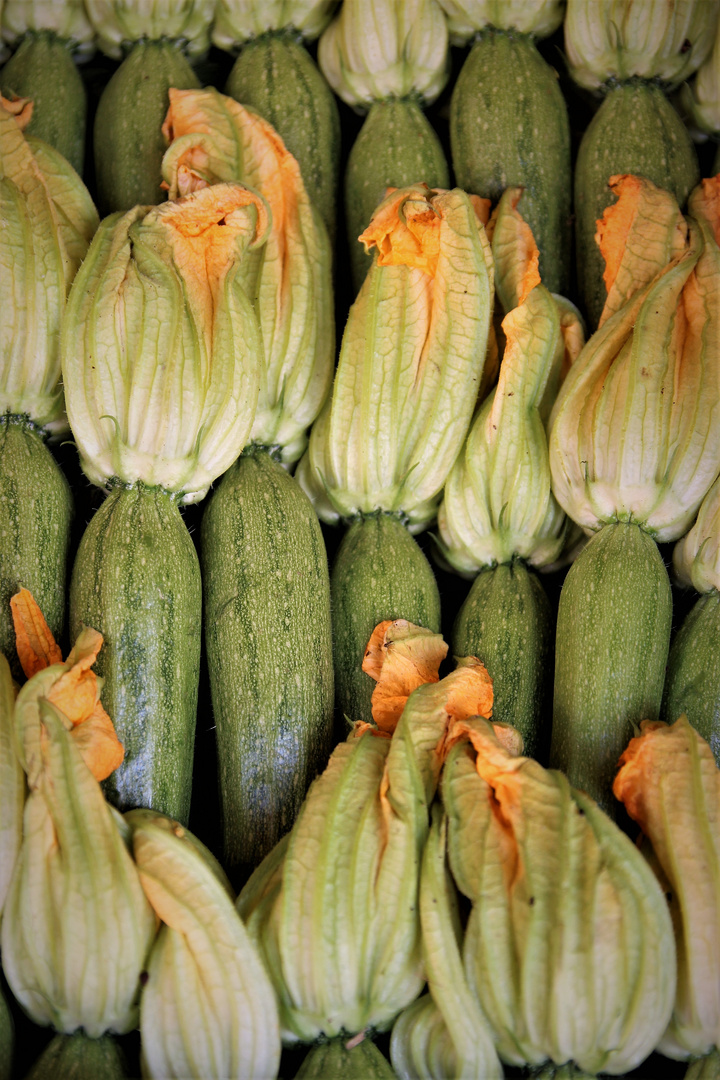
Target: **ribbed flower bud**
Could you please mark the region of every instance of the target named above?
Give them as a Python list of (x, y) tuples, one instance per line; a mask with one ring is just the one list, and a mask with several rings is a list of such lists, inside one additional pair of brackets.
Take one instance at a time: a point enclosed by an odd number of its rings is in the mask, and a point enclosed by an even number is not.
[(507, 188), (490, 223), (498, 295), (507, 313), (502, 324), (505, 346), (497, 385), (477, 414), (462, 451), (448, 477), (438, 518), (444, 556), (457, 571), (473, 575), (483, 567), (506, 563), (518, 556), (536, 567), (551, 564), (558, 558), (564, 546), (567, 518), (552, 494), (545, 424), (562, 376), (579, 352), (583, 337), (581, 320), (567, 300), (561, 305), (539, 282), (537, 248), (529, 228), (515, 209), (522, 190)]
[[(105, 801), (99, 783), (123, 758), (111, 721), (99, 703), (100, 686), (91, 668), (102, 642), (100, 635), (86, 627), (65, 663), (51, 662), (53, 654), (33, 653), (37, 671), (19, 691), (15, 712), (17, 736), (29, 790), (24, 812), (23, 839), (3, 914), (2, 949), (4, 971), (15, 997), (36, 1023), (70, 1033), (81, 1027), (92, 1038), (109, 1031), (124, 1033), (136, 1027), (140, 977), (156, 928), (155, 916), (146, 899), (127, 847), (121, 820)], [(27, 624), (31, 644), (36, 640), (37, 620), (32, 615)], [(18, 640), (18, 651), (28, 672), (28, 651)]]
[(8, 662), (4, 655), (0, 653), (0, 913), (1, 917), (13, 870), (22, 839), (22, 818), (26, 791), (24, 773), (15, 747), (14, 710), (16, 687), (12, 678)]
[(132, 44), (141, 39), (157, 40), (163, 38), (181, 42), (188, 57), (199, 57), (209, 49), (211, 24), (213, 19), (215, 0), (85, 0), (86, 11), (97, 35), (98, 46), (106, 55), (119, 60)]
[[(489, 1022), (498, 1054), (511, 1065), (573, 1062), (590, 1073), (624, 1073), (641, 1063), (656, 1045), (670, 1015), (675, 992), (675, 955), (671, 920), (665, 898), (651, 870), (635, 846), (589, 797), (571, 787), (564, 775), (507, 749), (488, 723), (476, 717), (468, 721), (444, 763), (441, 785), (444, 814), (437, 814), (424, 855), (421, 888), (421, 912), (429, 988), (448, 1026), (466, 1029), (465, 1039), (471, 1044), (475, 1023)], [(458, 889), (471, 903), (461, 942), (456, 932), (455, 902), (447, 867)]]
[(581, 86), (595, 90), (610, 79), (624, 81), (634, 77), (660, 81), (668, 87), (675, 87), (688, 78), (699, 68), (711, 51), (718, 17), (717, 5), (706, 0), (568, 0), (564, 26), (566, 50), (572, 77)]
[(380, 205), (362, 238), (367, 249), (376, 247), (376, 259), (348, 316), (332, 395), (313, 427), (308, 450), (296, 474), (323, 520), (331, 522), (380, 509), (405, 515), (414, 531), (425, 528), (434, 517), (441, 489), (465, 437), (477, 396), (485, 358), (493, 296), (493, 272), (491, 248), (470, 196), (459, 190), (430, 192), (424, 184), (392, 191)]
[(673, 563), (676, 577), (682, 585), (692, 585), (700, 594), (716, 590), (720, 591), (720, 478), (714, 483), (701, 504), (695, 523), (689, 531), (675, 546), (673, 553)]
[(13, 46), (28, 32), (51, 31), (69, 44), (78, 59), (88, 58), (95, 50), (95, 34), (87, 16), (83, 0), (4, 0), (0, 25), (3, 39)]
[(564, 7), (562, 0), (438, 0), (446, 15), (451, 44), (462, 45), (484, 27), (491, 26), (497, 29), (514, 30), (542, 39), (553, 33), (563, 21)]
[[(550, 455), (554, 494), (569, 516), (589, 532), (610, 521), (633, 521), (662, 542), (683, 536), (720, 467), (720, 426), (716, 420), (720, 402), (720, 251), (713, 229), (718, 203), (711, 198), (717, 181), (706, 181), (691, 195), (687, 242), (680, 244), (676, 213), (660, 219), (637, 212), (628, 226), (623, 199), (606, 212), (602, 237), (606, 247), (612, 250), (611, 235), (622, 237), (626, 252), (633, 253), (640, 280), (633, 282), (631, 272), (617, 308), (589, 340), (565, 380), (551, 418)], [(644, 179), (637, 184), (637, 198), (656, 188)], [(640, 242), (630, 234), (638, 229), (645, 239)], [(615, 286), (607, 276), (609, 298)]]
[(129, 485), (138, 481), (182, 494), (184, 503), (202, 498), (213, 480), (223, 473), (241, 452), (252, 425), (257, 398), (262, 347), (256, 318), (244, 287), (243, 266), (248, 250), (263, 242), (268, 226), (267, 206), (262, 198), (238, 184), (220, 184), (153, 208), (139, 207), (103, 220), (70, 295), (63, 333), (63, 373), (69, 418), (84, 470), (93, 482), (103, 486), (114, 477)]
[(336, 0), (217, 0), (212, 33), (213, 44), (226, 51), (234, 51), (247, 41), (270, 31), (288, 30), (293, 31), (307, 41), (313, 40), (319, 36), (329, 22), (336, 4)]
[(657, 1049), (668, 1057), (682, 1059), (705, 1054), (720, 1045), (720, 773), (709, 745), (690, 724), (684, 715), (673, 724), (643, 721), (639, 737), (633, 738), (622, 756), (613, 789), (652, 846), (642, 846), (669, 900), (677, 948), (677, 989), (672, 1016)]
[[(160, 1079), (193, 1076), (221, 1080), (276, 1076), (280, 1055), (280, 1042), (277, 1011), (273, 989), (259, 957), (234, 906), (234, 894), (219, 864), (196, 838), (171, 819), (147, 810), (134, 810), (125, 815), (132, 834), (132, 850), (142, 886), (162, 924), (147, 964), (148, 977), (142, 993), (140, 1022), (143, 1074)], [(190, 1014), (193, 1018), (191, 1039), (185, 1025)]]
[(23, 134), (22, 129), (31, 116), (32, 104), (24, 101), (8, 102), (0, 98), (0, 335), (0, 412), (26, 416), (53, 434), (67, 429), (60, 375), (59, 337), (67, 292), (96, 229), (99, 218), (86, 187), (65, 159), (49, 146)]
[(335, 333), (332, 288), (332, 256), (326, 230), (307, 193), (298, 163), (268, 122), (229, 97), (212, 90), (170, 91), (170, 106), (164, 127), (170, 146), (163, 160), (163, 175), (169, 186), (170, 198), (223, 181), (240, 181), (261, 194), (271, 211), (265, 249), (245, 261), (241, 271), (246, 293), (252, 297), (261, 332), (260, 392), (250, 442), (279, 450), (285, 463), (296, 461), (306, 447), (308, 429), (327, 397), (333, 374)]
[(407, 0), (401, 4), (393, 0), (364, 0), (360, 3), (345, 3), (321, 37), (318, 49), (318, 64), (335, 93), (351, 106), (365, 110), (374, 102), (389, 98), (404, 98), (414, 94), (429, 104), (437, 98), (446, 84), (449, 74), (448, 30), (444, 13), (437, 0)]

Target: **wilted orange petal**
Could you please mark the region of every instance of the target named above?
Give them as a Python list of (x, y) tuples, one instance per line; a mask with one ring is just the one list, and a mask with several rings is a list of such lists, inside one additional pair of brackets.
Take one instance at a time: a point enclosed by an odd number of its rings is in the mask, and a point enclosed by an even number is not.
[(484, 198), (470, 193), (469, 199), (475, 211), (476, 216), (483, 226), (487, 227), (490, 220), (492, 203), (490, 199)]
[[(654, 732), (659, 731), (672, 736), (672, 728), (662, 721), (643, 721), (641, 725), (641, 734), (631, 739), (619, 761), (619, 769), (613, 784), (613, 793), (617, 799), (623, 802), (630, 817), (639, 824), (643, 831), (647, 831), (648, 823), (648, 797), (658, 790), (658, 770), (662, 765), (662, 755), (658, 755), (656, 743), (650, 736)], [(678, 750), (682, 751), (682, 747), (678, 745)]]
[(10, 99), (4, 97), (0, 94), (0, 105), (4, 110), (13, 115), (20, 129), (23, 130), (27, 127), (32, 117), (33, 107), (33, 103), (31, 99), (17, 97)]
[(124, 749), (117, 737), (112, 721), (98, 700), (91, 714), (73, 729), (72, 736), (82, 755), (83, 759), (97, 781), (102, 781), (120, 766), (124, 758)]
[(720, 246), (720, 173), (714, 177), (703, 179), (691, 195), (689, 202), (689, 207), (693, 213), (703, 217), (710, 223), (713, 229), (716, 241)]
[(368, 643), (362, 665), (362, 670), (369, 675), (377, 682), (379, 678), (385, 658), (385, 651), (386, 631), (392, 624), (392, 620), (385, 620), (376, 626)]
[(36, 601), (29, 590), (22, 588), (10, 601), (16, 640), (16, 647), (20, 663), (27, 678), (53, 664), (62, 662), (62, 655)]
[(486, 719), (491, 718), (493, 705), (493, 684), (486, 667), (475, 657), (463, 659), (456, 670), (455, 677), (448, 691), (447, 712), (452, 719), (459, 722), (474, 716), (481, 716)]
[(425, 683), (438, 682), (440, 665), (447, 653), (447, 646), (441, 636), (403, 620), (380, 623), (371, 637), (363, 664), (363, 669), (378, 681), (372, 696), (372, 716), (379, 729), (390, 732), (394, 731), (410, 694), (417, 687)]
[(377, 249), (378, 265), (405, 265), (420, 269), (431, 276), (435, 275), (440, 248), (441, 218), (434, 208), (429, 188), (423, 184), (390, 192), (377, 209), (369, 225), (359, 238), (369, 253), (373, 246)]
[(532, 289), (541, 282), (539, 270), (539, 250), (531, 229), (518, 210), (517, 206), (523, 193), (523, 187), (507, 189), (503, 200), (495, 209), (488, 224), (488, 235), (492, 243), (499, 214), (503, 210), (502, 249), (498, 252), (501, 263), (496, 273), (505, 275), (513, 285), (507, 289), (515, 296), (515, 306), (520, 306), (525, 300)]

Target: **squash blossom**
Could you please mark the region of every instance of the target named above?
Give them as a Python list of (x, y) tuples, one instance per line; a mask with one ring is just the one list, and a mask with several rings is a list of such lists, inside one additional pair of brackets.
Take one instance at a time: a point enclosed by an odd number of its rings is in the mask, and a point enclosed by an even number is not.
[(550, 419), (550, 462), (555, 496), (571, 518), (593, 536), (569, 571), (561, 598), (558, 620), (551, 764), (568, 772), (571, 782), (592, 794), (611, 815), (617, 805), (610, 796), (615, 763), (637, 723), (659, 717), (670, 637), (672, 603), (668, 575), (655, 542), (674, 540), (686, 531), (720, 468), (720, 291), (720, 251), (715, 234), (717, 178), (693, 191), (686, 223), (671, 196), (645, 180), (621, 177), (611, 181), (619, 197), (598, 225), (598, 240), (606, 261), (607, 311), (564, 381)]
[(22, 818), (26, 793), (24, 772), (16, 750), (14, 724), (14, 707), (17, 688), (13, 681), (8, 662), (4, 655), (0, 654), (0, 913), (1, 917), (13, 870), (22, 839)]
[(212, 31), (212, 41), (217, 47), (229, 51), (236, 49), (239, 44), (270, 32), (291, 28), (307, 40), (313, 40), (321, 34), (332, 15), (337, 0), (256, 0), (217, 0)]
[(462, 450), (448, 477), (438, 515), (441, 557), (454, 569), (475, 581), (457, 616), (453, 634), (453, 652), (457, 655), (476, 655), (487, 665), (495, 686), (495, 719), (512, 724), (521, 731), (529, 756), (542, 757), (547, 739), (546, 719), (554, 641), (554, 618), (543, 588), (533, 569), (556, 563), (565, 545), (568, 519), (552, 493), (546, 425), (560, 382), (584, 343), (581, 317), (569, 302), (553, 295), (540, 283), (537, 244), (517, 208), (522, 190), (506, 189), (488, 225), (495, 263), (496, 291), (505, 316), (501, 326), (504, 349), (497, 385), (480, 406)]
[(450, 175), (441, 142), (422, 110), (441, 94), (450, 74), (449, 38), (445, 16), (437, 0), (407, 0), (399, 5), (395, 0), (370, 0), (342, 5), (318, 42), (318, 62), (323, 75), (337, 95), (355, 110), (368, 114), (350, 152), (344, 176), (344, 202), (353, 284), (357, 293), (373, 261), (357, 241), (389, 187), (402, 187), (423, 182), (432, 188), (448, 188)]
[(141, 997), (140, 1026), (143, 1075), (162, 1079), (193, 1076), (223, 1080), (275, 1076), (279, 1065), (280, 1047), (277, 1008), (270, 980), (234, 906), (234, 894), (221, 867), (206, 848), (176, 822), (146, 810), (132, 810), (124, 818), (131, 831), (132, 850), (143, 889), (162, 924), (148, 959), (147, 978)]
[(438, 0), (446, 15), (451, 43), (457, 45), (464, 45), (475, 36), (479, 27), (487, 25), (506, 30), (513, 29), (523, 34), (529, 34), (541, 38), (551, 35), (562, 24), (564, 12), (563, 0)]
[(264, 360), (260, 376), (260, 395), (250, 439), (256, 445), (274, 450), (286, 464), (299, 458), (307, 442), (306, 431), (320, 410), (331, 384), (334, 359), (334, 328), (330, 248), (325, 229), (307, 194), (298, 163), (268, 122), (230, 98), (210, 89), (170, 91), (170, 106), (163, 129), (170, 145), (163, 160), (163, 174), (171, 199), (216, 183), (239, 181), (260, 193), (270, 208), (271, 220), (264, 249), (243, 262), (242, 278), (247, 294), (252, 297), (260, 326)]
[(72, 508), (71, 490), (44, 440), (68, 431), (61, 383), (60, 328), (68, 291), (97, 226), (98, 217), (87, 189), (70, 165), (56, 150), (25, 133), (33, 112), (33, 103), (22, 99), (10, 102), (0, 97), (0, 367), (0, 562), (4, 568), (0, 595), (0, 649), (9, 660), (14, 677), (21, 678), (9, 605), (11, 595), (24, 585), (34, 591), (56, 636), (63, 631), (66, 593), (65, 583)]
[[(664, 895), (647, 863), (633, 844), (588, 796), (572, 788), (562, 773), (546, 769), (507, 745), (484, 719), (472, 718), (450, 730), (441, 780), (442, 810), (437, 807), (423, 859), (421, 882), (421, 917), (429, 990), (448, 1028), (469, 1057), (476, 1041), (478, 1054), (484, 1053), (484, 1025), (489, 1023), (499, 1057), (512, 1066), (573, 1063), (588, 1073), (623, 1074), (640, 1064), (657, 1044), (671, 1014), (675, 990), (675, 954), (671, 922)], [(455, 887), (470, 901), (470, 914), (462, 931), (455, 915)]]
[[(294, 827), (253, 874), (240, 895), (237, 906), (260, 950), (279, 998), (282, 1038), (288, 1042), (352, 1036), (388, 1028), (396, 1014), (418, 995), (424, 981), (417, 908), (419, 858), (427, 835), (429, 806), (437, 783), (440, 761), (438, 749), (452, 716), (491, 712), (493, 687), (482, 665), (469, 662), (440, 681), (420, 685), (411, 693), (393, 734), (364, 724), (336, 747), (323, 774), (312, 785)], [(429, 652), (427, 632), (419, 627), (394, 627), (403, 643), (401, 669), (416, 646), (419, 666), (436, 672), (446, 648), (436, 636)], [(391, 649), (385, 662), (397, 663)]]
[(200, 653), (201, 602), (199, 561), (178, 505), (198, 500), (239, 455), (250, 433), (258, 394), (261, 347), (260, 329), (244, 286), (242, 268), (248, 252), (264, 242), (270, 218), (263, 198), (238, 184), (219, 184), (152, 208), (139, 206), (103, 220), (70, 296), (63, 332), (63, 370), (68, 412), (83, 469), (93, 482), (111, 490), (82, 537), (74, 566), (70, 598), (71, 626), (78, 632), (82, 625), (98, 625), (108, 644), (100, 659), (107, 703), (126, 750), (125, 762), (107, 781), (106, 791), (120, 809), (146, 805), (186, 823), (189, 811)]
[[(427, 1076), (435, 1080), (452, 1080), (460, 1076), (481, 1080), (501, 1080), (503, 1073), (487, 1022), (478, 1010), (467, 1011), (466, 1002), (461, 1003), (451, 1030), (430, 993), (424, 993), (406, 1008), (398, 1017), (393, 1027), (390, 1045), (390, 1056), (395, 1075), (402, 1080), (411, 1080), (416, 1077)], [(464, 1040), (461, 1032), (465, 1028)]]
[(720, 478), (713, 485), (700, 506), (695, 523), (686, 535), (677, 542), (673, 551), (673, 567), (676, 580), (683, 586), (694, 588), (700, 595), (686, 615), (672, 642), (663, 692), (661, 719), (672, 723), (683, 714), (710, 745), (716, 761), (720, 766), (720, 660), (716, 645), (720, 631)]
[(92, 668), (103, 639), (94, 629), (84, 629), (65, 662), (60, 661), (58, 649), (30, 593), (19, 593), (15, 603), (19, 653), (30, 677), (18, 694), (15, 710), (16, 734), (29, 790), (24, 812), (23, 839), (7, 899), (2, 924), (3, 968), (14, 995), (35, 1022), (70, 1034), (80, 1027), (93, 1039), (108, 1031), (123, 1033), (135, 1028), (141, 973), (156, 930), (155, 916), (144, 895), (126, 844), (126, 831), (104, 799), (99, 784), (122, 760), (123, 750), (99, 698), (101, 685)]
[(188, 55), (192, 57), (202, 56), (208, 50), (210, 42), (210, 31), (214, 8), (214, 0), (124, 0), (84, 0), (87, 13), (97, 35), (98, 46), (107, 56), (120, 61), (125, 54), (128, 44), (142, 39), (157, 40), (163, 38), (181, 40)]
[(632, 739), (621, 757), (613, 790), (646, 838), (642, 848), (668, 897), (677, 947), (677, 990), (671, 1017), (657, 1049), (669, 1058), (686, 1059), (720, 1049), (720, 771), (707, 744), (683, 715), (672, 726), (658, 721), (641, 723), (639, 735)]
[(375, 249), (374, 263), (348, 316), (332, 393), (312, 429), (309, 446), (295, 474), (323, 521), (349, 523), (331, 575), (336, 696), (339, 712), (353, 719), (368, 719), (372, 684), (361, 668), (365, 646), (374, 626), (386, 619), (403, 619), (439, 630), (439, 595), (429, 563), (409, 533), (426, 528), (434, 518), (445, 479), (461, 447), (478, 394), (488, 342), (493, 298), (492, 252), (479, 216), (487, 205), (458, 190), (432, 192), (424, 184), (392, 191), (378, 208), (362, 238), (368, 250)]

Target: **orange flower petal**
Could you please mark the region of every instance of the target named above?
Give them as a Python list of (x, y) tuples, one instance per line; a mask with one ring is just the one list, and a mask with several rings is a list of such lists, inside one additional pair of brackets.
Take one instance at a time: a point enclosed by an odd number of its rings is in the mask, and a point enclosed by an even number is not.
[(25, 98), (17, 97), (10, 99), (4, 97), (0, 94), (0, 107), (15, 117), (15, 119), (21, 131), (27, 127), (31, 120), (34, 105), (32, 100)]
[(24, 587), (10, 599), (12, 615), (16, 638), (16, 647), (20, 663), (27, 678), (53, 664), (62, 662), (61, 652), (31, 592)]
[(380, 266), (405, 265), (420, 269), (432, 277), (435, 276), (440, 248), (441, 218), (434, 208), (430, 190), (424, 183), (415, 186), (390, 191), (376, 210), (370, 223), (358, 239), (369, 253), (374, 245), (377, 251), (377, 261)]
[(689, 208), (694, 214), (704, 217), (712, 226), (716, 241), (720, 246), (720, 173), (714, 177), (703, 179), (691, 195), (689, 202)]
[(393, 732), (411, 692), (424, 683), (437, 682), (439, 678), (439, 667), (447, 652), (447, 646), (440, 635), (404, 620), (384, 621), (376, 627), (368, 645), (363, 663), (363, 670), (376, 680), (377, 684), (372, 697), (372, 718), (381, 731)]
[(117, 737), (112, 721), (98, 700), (91, 714), (86, 717), (73, 730), (72, 734), (86, 764), (98, 782), (103, 780), (119, 767), (124, 758), (124, 749)]

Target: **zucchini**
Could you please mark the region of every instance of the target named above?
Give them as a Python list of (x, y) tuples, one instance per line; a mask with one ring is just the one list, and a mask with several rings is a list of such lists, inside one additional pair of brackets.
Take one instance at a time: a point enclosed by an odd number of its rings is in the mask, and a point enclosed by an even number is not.
[(710, 745), (716, 760), (720, 767), (720, 593), (714, 590), (699, 597), (681, 624), (671, 646), (663, 694), (661, 719), (673, 723), (684, 713), (692, 725)]
[(139, 484), (114, 488), (95, 514), (81, 539), (73, 569), (70, 590), (70, 624), (73, 641), (84, 625), (93, 626), (105, 639), (94, 669), (104, 680), (102, 700), (126, 752), (123, 764), (103, 783), (108, 799), (121, 811), (140, 806), (159, 811), (186, 825), (189, 818), (200, 659), (201, 603), (200, 568), (195, 548), (180, 513), (176, 497), (162, 489)]
[(290, 474), (262, 448), (250, 447), (224, 475), (203, 515), (201, 534), (206, 648), (217, 737), (225, 866), (235, 871), (243, 864), (256, 865), (292, 825), (311, 781), (325, 767), (331, 747), (333, 707), (332, 642), (330, 624), (330, 591), (326, 552), (320, 526), (310, 501)]
[(368, 642), (378, 622), (402, 618), (436, 632), (440, 631), (440, 600), (438, 588), (431, 566), (419, 546), (398, 516), (381, 511), (363, 516), (351, 522), (341, 542), (332, 568), (331, 585), (336, 701), (340, 713), (352, 721), (371, 719), (371, 698), (376, 683), (361, 668)]
[(33, 99), (32, 117), (25, 132), (51, 145), (67, 159), (79, 175), (83, 173), (85, 154), (85, 136), (87, 109), (87, 98), (83, 82), (72, 56), (72, 42), (63, 40), (50, 30), (26, 33), (17, 49), (0, 72), (0, 90), (6, 98), (15, 96)]
[(331, 1077), (335, 1080), (396, 1080), (396, 1074), (385, 1057), (368, 1036), (355, 1045), (351, 1045), (346, 1038), (335, 1039), (315, 1045), (309, 1051), (295, 1075), (297, 1080), (326, 1080)]
[(540, 252), (539, 269), (543, 284), (552, 292), (566, 294), (569, 283), (571, 227), (571, 162), (568, 112), (555, 71), (543, 60), (530, 35), (487, 27), (478, 35), (457, 79), (450, 103), (450, 134), (452, 161), (456, 182), (463, 190), (497, 202), (506, 188), (516, 186), (525, 188), (517, 208), (531, 229)]
[(493, 680), (493, 721), (513, 725), (523, 736), (525, 754), (544, 762), (549, 748), (549, 726), (546, 722), (552, 686), (554, 620), (549, 600), (537, 575), (519, 559), (513, 562), (486, 568), (476, 578), (458, 614), (453, 630), (452, 651), (455, 656), (475, 656), (483, 662)]
[(127, 1075), (124, 1057), (116, 1041), (109, 1035), (98, 1038), (89, 1038), (81, 1029), (71, 1034), (57, 1033), (27, 1074), (26, 1080), (95, 1080), (124, 1080)]
[(5, 416), (0, 419), (0, 651), (7, 657), (15, 680), (24, 681), (15, 646), (15, 635), (9, 599), (23, 586), (32, 592), (57, 642), (63, 641), (66, 598), (66, 574), (73, 506), (71, 491), (64, 475), (47, 446), (39, 428), (23, 417)]
[(252, 108), (271, 123), (299, 164), (308, 194), (322, 217), (332, 241), (335, 235), (337, 188), (339, 180), (340, 139), (340, 119), (335, 97), (307, 50), (291, 31), (264, 34), (245, 43), (230, 73), (224, 92), (239, 102)]
[(614, 198), (607, 184), (611, 176), (629, 173), (642, 176), (673, 194), (681, 209), (700, 178), (697, 156), (690, 136), (676, 111), (656, 84), (639, 79), (611, 87), (582, 138), (575, 167), (574, 194), (578, 287), (591, 327), (597, 326), (607, 295), (603, 279), (604, 261), (595, 239), (597, 222)]
[(617, 804), (611, 791), (618, 760), (641, 720), (659, 718), (671, 629), (672, 599), (668, 574), (655, 540), (638, 525), (627, 522), (610, 522), (595, 533), (568, 572), (560, 597), (557, 623), (553, 721), (549, 765), (566, 773), (572, 785), (591, 795), (610, 816), (615, 816)]
[(103, 91), (97, 109), (93, 134), (97, 203), (102, 215), (128, 210), (137, 205), (154, 205), (166, 199), (162, 185), (161, 162), (167, 146), (161, 129), (169, 106), (168, 90), (198, 88), (200, 84), (180, 45), (168, 40), (141, 40), (134, 45)]
[(377, 206), (384, 197), (388, 187), (403, 187), (423, 182), (431, 188), (448, 188), (450, 183), (448, 167), (440, 141), (415, 98), (407, 98), (400, 100), (392, 99), (374, 102), (350, 151), (344, 181), (344, 198), (352, 277), (355, 291), (359, 291), (374, 257), (366, 252), (357, 239), (368, 225)]

